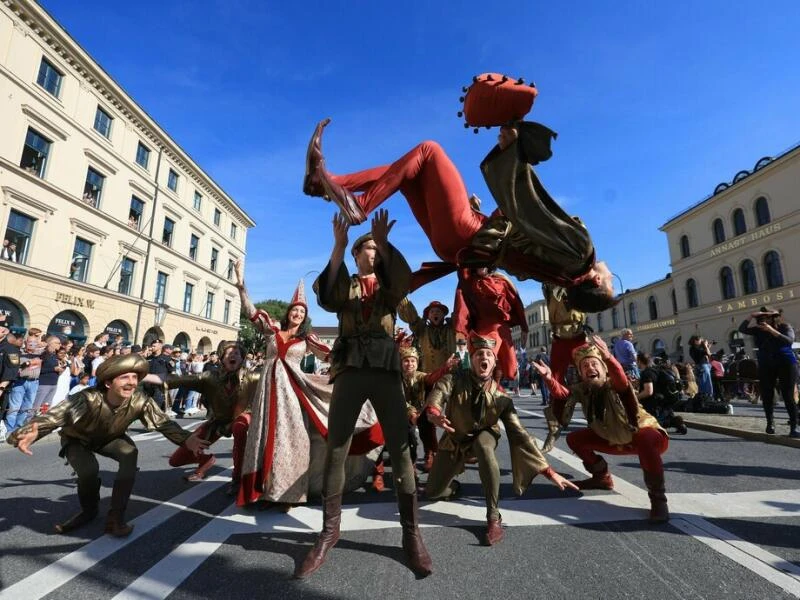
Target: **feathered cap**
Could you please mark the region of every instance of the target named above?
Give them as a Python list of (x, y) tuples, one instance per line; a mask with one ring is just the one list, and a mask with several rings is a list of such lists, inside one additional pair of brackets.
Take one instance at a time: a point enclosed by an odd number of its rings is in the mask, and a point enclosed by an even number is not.
[(496, 357), (496, 340), (492, 338), (484, 337), (475, 334), (469, 336), (468, 349), (470, 355), (474, 354), (477, 351), (483, 349), (490, 349)]
[(308, 306), (305, 291), (304, 280), (301, 278), (299, 281), (295, 291), (289, 304), (289, 309), (296, 305), (303, 306), (308, 312)]
[(534, 83), (526, 84), (523, 78), (513, 78), (506, 75), (494, 73), (486, 73), (473, 77), (472, 85), (461, 88), (465, 94), (458, 99), (463, 105), (463, 109), (458, 112), (458, 117), (465, 119), (464, 128), (473, 127), (476, 134), (479, 127), (501, 126), (522, 119), (531, 109), (538, 92)]
[(142, 357), (138, 354), (133, 354), (115, 356), (105, 361), (97, 368), (96, 375), (97, 382), (101, 384), (106, 381), (111, 380), (121, 375), (133, 372), (137, 373), (140, 380), (149, 373), (149, 363)]
[(605, 363), (602, 355), (599, 349), (596, 345), (587, 343), (574, 349), (572, 353), (572, 359), (576, 368), (580, 369), (580, 364), (584, 359), (592, 357), (597, 358), (603, 365), (605, 368)]

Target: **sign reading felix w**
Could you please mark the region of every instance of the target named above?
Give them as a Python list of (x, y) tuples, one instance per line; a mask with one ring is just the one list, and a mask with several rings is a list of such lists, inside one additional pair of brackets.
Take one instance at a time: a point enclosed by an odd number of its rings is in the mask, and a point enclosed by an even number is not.
[(57, 292), (55, 298), (56, 302), (78, 307), (85, 307), (90, 309), (94, 308), (95, 301), (90, 299), (75, 296), (68, 294)]

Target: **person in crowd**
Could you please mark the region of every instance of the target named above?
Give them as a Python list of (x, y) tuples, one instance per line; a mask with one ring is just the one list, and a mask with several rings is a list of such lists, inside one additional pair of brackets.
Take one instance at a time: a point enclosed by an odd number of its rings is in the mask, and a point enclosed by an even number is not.
[(8, 393), (8, 398), (6, 420), (6, 428), (9, 433), (22, 426), (32, 414), (33, 407), (38, 389), (41, 366), (41, 355), (44, 348), (39, 347), (38, 337), (29, 335), (25, 340), (23, 351), (20, 355), (19, 372)]
[(689, 350), (690, 356), (695, 365), (697, 376), (698, 391), (706, 395), (710, 398), (713, 398), (713, 386), (711, 376), (711, 370), (710, 361), (711, 353), (709, 341), (698, 335), (693, 335), (689, 340)]
[(797, 429), (798, 409), (794, 399), (795, 386), (797, 379), (797, 359), (791, 347), (796, 338), (792, 326), (784, 320), (779, 312), (763, 305), (760, 310), (753, 313), (743, 320), (739, 327), (740, 332), (754, 337), (758, 352), (758, 366), (761, 397), (767, 422), (766, 433), (775, 434), (774, 417), (774, 397), (776, 384), (779, 388), (789, 417), (790, 437), (795, 438), (800, 437)]
[[(186, 417), (193, 417), (199, 410), (198, 406), (200, 398), (200, 394), (197, 390), (189, 389), (186, 397), (184, 415)], [(204, 366), (203, 355), (199, 353), (190, 353), (187, 370), (188, 374), (198, 376), (204, 372)]]
[(99, 385), (78, 392), (45, 414), (35, 417), (27, 424), (17, 429), (8, 437), (7, 442), (25, 454), (32, 455), (30, 448), (34, 442), (60, 428), (61, 444), (60, 456), (66, 459), (78, 478), (78, 494), (81, 511), (66, 521), (55, 526), (58, 533), (66, 533), (83, 526), (92, 521), (98, 513), (101, 481), (99, 477), (99, 466), (95, 454), (111, 458), (120, 464), (112, 491), (110, 508), (104, 532), (118, 538), (128, 536), (134, 528), (125, 522), (125, 512), (133, 487), (137, 470), (137, 448), (127, 433), (129, 425), (138, 419), (149, 431), (156, 430), (177, 445), (182, 445), (188, 452), (199, 453), (207, 446), (207, 442), (168, 419), (151, 398), (137, 389), (139, 381), (147, 375), (148, 363), (139, 356), (113, 357), (101, 365), (96, 376)]
[(467, 371), (470, 369), (470, 362), (466, 339), (462, 338), (459, 338), (456, 343), (456, 350), (455, 355), (458, 360), (457, 368), (460, 370)]
[[(243, 313), (266, 338), (266, 362), (260, 374), (260, 384), (249, 411), (242, 413), (234, 423), (234, 456), (240, 456), (241, 474), (235, 466), (233, 485), (238, 487), (237, 503), (241, 506), (259, 501), (281, 506), (284, 510), (307, 501), (309, 495), (321, 495), (328, 428), (328, 420), (333, 386), (323, 377), (303, 372), (301, 363), (308, 349), (321, 359), (327, 359), (331, 350), (310, 331), (304, 282), (300, 281), (282, 319), (278, 321), (254, 306), (246, 290), (242, 260), (236, 260), (234, 268)], [(351, 490), (362, 486), (374, 463), (365, 455), (383, 444), (383, 438), (375, 411), (370, 403), (365, 403), (357, 418), (354, 435), (345, 469), (345, 489)]]
[(45, 340), (45, 350), (41, 356), (41, 365), (37, 392), (31, 409), (33, 415), (38, 414), (42, 406), (46, 405), (48, 407), (53, 405), (59, 377), (65, 369), (57, 354), (61, 347), (61, 339), (57, 336), (49, 334)]
[(614, 489), (607, 462), (597, 452), (618, 455), (638, 455), (651, 503), (649, 519), (651, 523), (662, 523), (670, 520), (665, 487), (663, 463), (661, 456), (668, 448), (669, 437), (656, 419), (639, 404), (631, 383), (619, 362), (612, 356), (603, 340), (597, 336), (592, 336), (591, 342), (574, 350), (573, 361), (580, 375), (580, 382), (568, 387), (553, 378), (550, 368), (542, 363), (534, 363), (551, 390), (551, 398), (555, 414), (560, 417), (571, 395), (581, 406), (589, 427), (570, 432), (566, 439), (568, 446), (582, 461), (591, 478), (576, 482), (579, 489)]
[(657, 367), (649, 354), (642, 352), (637, 352), (637, 361), (640, 373), (638, 384), (637, 398), (640, 404), (666, 428), (674, 427), (677, 433), (683, 435), (689, 432), (681, 416), (675, 415), (674, 406), (680, 401), (681, 397), (679, 378), (674, 373), (668, 361), (661, 361)]
[(460, 486), (454, 478), (464, 471), (465, 460), (476, 456), (486, 504), (487, 528), (482, 543), (488, 547), (499, 543), (503, 537), (502, 518), (498, 508), (500, 481), (500, 470), (496, 455), (496, 447), (500, 437), (500, 423), (502, 423), (510, 445), (514, 493), (521, 496), (537, 475), (542, 474), (562, 490), (578, 488), (553, 470), (519, 419), (512, 400), (493, 379), (497, 358), (495, 353), (496, 339), (473, 334), (468, 338), (471, 345), (471, 371), (443, 375), (427, 398), (427, 410), (433, 423), (445, 430), (440, 447), (427, 481), (425, 492), (429, 499), (448, 499), (458, 494)]
[[(163, 380), (175, 370), (171, 363), (172, 359), (171, 353), (172, 347), (159, 339), (154, 339), (149, 346), (151, 353), (148, 359), (149, 365), (150, 373), (157, 376)], [(164, 411), (168, 413), (171, 408), (167, 404), (166, 400), (167, 396), (162, 386), (148, 384), (145, 389), (154, 399)]]
[(81, 391), (90, 387), (89, 385), (90, 375), (86, 373), (81, 373), (78, 379), (78, 383), (72, 387), (69, 391), (68, 396), (71, 396)]
[[(9, 426), (7, 410), (8, 406), (9, 394), (11, 387), (18, 377), (21, 360), (20, 355), (20, 348), (23, 343), (23, 338), (12, 331), (13, 321), (10, 316), (0, 313), (0, 438), (5, 439)], [(16, 423), (16, 412), (12, 422)]]
[[(65, 347), (66, 344), (62, 341), (62, 346), (56, 353), (59, 364), (62, 370), (58, 377), (54, 396), (50, 404), (50, 408), (67, 398), (70, 387), (71, 376), (70, 371), (70, 362), (67, 350)], [(49, 408), (42, 404), (42, 412)]]
[(13, 262), (17, 262), (16, 244), (8, 239), (4, 239), (2, 243), (2, 248), (0, 251), (0, 259), (8, 260)]
[(617, 361), (621, 364), (626, 374), (631, 381), (635, 381), (639, 379), (639, 370), (637, 364), (637, 352), (633, 342), (633, 333), (631, 329), (626, 328), (621, 331), (619, 339), (613, 344), (613, 355)]
[(219, 358), (216, 351), (212, 351), (208, 356), (207, 360), (205, 361), (204, 368), (204, 372), (213, 371), (219, 369)]
[(717, 354), (711, 356), (710, 361), (711, 375), (712, 381), (713, 397), (715, 401), (724, 402), (722, 379), (724, 378), (725, 370), (720, 358), (724, 351), (720, 350)]
[[(69, 356), (70, 384), (70, 388), (74, 387), (78, 382), (78, 380), (82, 374), (86, 373), (84, 366), (84, 357), (87, 346), (73, 346)], [(90, 373), (87, 374), (91, 377)]]

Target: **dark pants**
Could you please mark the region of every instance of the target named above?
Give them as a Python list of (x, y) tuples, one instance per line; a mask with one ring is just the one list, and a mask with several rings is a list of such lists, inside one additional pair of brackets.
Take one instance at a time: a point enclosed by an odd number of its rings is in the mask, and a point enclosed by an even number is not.
[(80, 484), (90, 485), (97, 480), (99, 473), (99, 464), (94, 454), (99, 454), (117, 461), (119, 465), (116, 480), (134, 479), (136, 473), (138, 454), (137, 447), (129, 436), (125, 435), (111, 441), (101, 448), (92, 451), (78, 441), (71, 441), (65, 444), (61, 452), (77, 475)]
[(760, 391), (766, 417), (768, 422), (772, 424), (774, 409), (774, 397), (776, 384), (780, 386), (780, 390), (789, 418), (791, 430), (797, 427), (797, 406), (794, 401), (794, 390), (796, 382), (796, 366), (792, 363), (779, 363), (759, 362), (759, 369)]
[(323, 485), (323, 496), (328, 497), (343, 493), (345, 478), (345, 465), (358, 416), (365, 401), (370, 400), (377, 414), (391, 459), (394, 483), (397, 493), (414, 494), (416, 490), (413, 468), (410, 456), (408, 438), (408, 422), (404, 394), (399, 373), (382, 369), (360, 369), (350, 368), (338, 375), (334, 382), (328, 421), (328, 434)]

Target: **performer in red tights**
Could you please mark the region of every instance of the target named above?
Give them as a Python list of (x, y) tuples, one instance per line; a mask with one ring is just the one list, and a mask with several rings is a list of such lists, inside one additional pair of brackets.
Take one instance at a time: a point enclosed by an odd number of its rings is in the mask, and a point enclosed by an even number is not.
[(669, 441), (667, 433), (650, 414), (641, 407), (621, 365), (613, 358), (604, 342), (598, 336), (592, 336), (592, 343), (577, 348), (573, 354), (573, 361), (579, 372), (582, 381), (568, 388), (554, 378), (550, 367), (542, 362), (533, 363), (551, 390), (551, 400), (557, 415), (563, 411), (565, 402), (572, 395), (580, 403), (589, 427), (569, 433), (566, 439), (571, 450), (581, 458), (591, 478), (576, 483), (580, 489), (613, 489), (613, 481), (606, 462), (597, 452), (618, 455), (638, 455), (651, 502), (650, 521), (656, 523), (669, 521), (669, 514), (665, 489), (663, 464), (661, 456), (667, 449)]
[(593, 244), (584, 225), (564, 212), (546, 191), (526, 161), (534, 163), (540, 159), (521, 157), (541, 156), (540, 147), (555, 134), (537, 123), (518, 122), (501, 128), (498, 144), (483, 161), (481, 168), (488, 186), (500, 209), (488, 217), (472, 208), (464, 183), (456, 167), (438, 144), (432, 141), (423, 142), (392, 164), (343, 175), (335, 175), (326, 170), (321, 147), (322, 132), (330, 120), (326, 119), (318, 124), (309, 143), (303, 189), (306, 194), (334, 201), (351, 224), (357, 224), (398, 190), (405, 196), (416, 219), (429, 239), (434, 252), (447, 264), (417, 274), (413, 288), (454, 271), (457, 266), (492, 266), (502, 268), (520, 279), (532, 278), (569, 288), (572, 306), (596, 313), (613, 304), (612, 276), (605, 263), (596, 262)]

